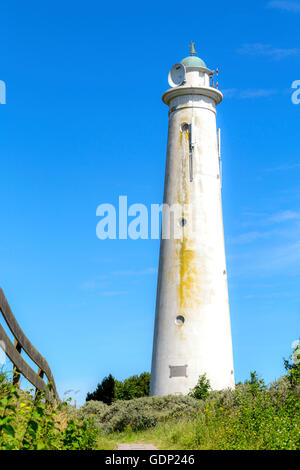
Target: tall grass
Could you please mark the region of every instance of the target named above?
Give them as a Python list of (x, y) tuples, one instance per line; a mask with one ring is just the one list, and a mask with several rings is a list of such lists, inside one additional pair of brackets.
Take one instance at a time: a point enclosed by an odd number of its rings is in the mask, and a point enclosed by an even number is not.
[(178, 449), (259, 450), (271, 450), (276, 449), (295, 450), (300, 448), (300, 415), (299, 384), (286, 376), (268, 386), (253, 373), (250, 380), (236, 386), (235, 390), (227, 390), (210, 392), (206, 400), (197, 400), (191, 397), (176, 396), (139, 398), (125, 402), (117, 402), (110, 406), (105, 407), (99, 402), (94, 402), (84, 406), (78, 411), (82, 418), (93, 415), (96, 419), (96, 424), (102, 433), (98, 444), (100, 448), (115, 448), (118, 442), (146, 441), (151, 442), (161, 449)]

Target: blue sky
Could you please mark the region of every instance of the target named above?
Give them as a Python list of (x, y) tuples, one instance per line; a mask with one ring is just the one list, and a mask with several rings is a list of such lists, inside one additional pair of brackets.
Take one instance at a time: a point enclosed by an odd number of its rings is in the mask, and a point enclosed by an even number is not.
[(283, 373), (282, 357), (290, 355), (292, 342), (299, 337), (300, 297), (299, 285), (300, 265), (300, 164), (299, 137), (300, 107), (291, 103), (291, 83), (300, 78), (299, 1), (219, 1), (188, 4), (152, 1), (146, 5), (136, 1), (121, 2), (79, 1), (24, 2), (12, 0), (1, 5), (1, 58), (0, 77), (7, 85), (7, 104), (0, 106), (1, 131), (0, 242), (0, 283), (19, 322), (33, 343), (49, 361), (62, 397), (66, 390), (80, 390), (76, 396), (80, 403), (104, 376), (111, 372), (118, 380), (150, 369), (159, 247), (158, 240), (100, 240), (96, 238), (96, 207), (102, 203), (117, 204), (119, 195), (128, 195), (128, 203), (162, 203), (168, 112), (160, 98), (166, 88), (169, 68), (189, 53), (188, 44), (193, 39), (198, 53), (211, 69), (220, 68), (220, 86), (225, 99), (218, 109), (218, 124), (222, 131), (223, 177), (223, 206), (236, 380), (244, 380), (254, 368), (269, 382)]

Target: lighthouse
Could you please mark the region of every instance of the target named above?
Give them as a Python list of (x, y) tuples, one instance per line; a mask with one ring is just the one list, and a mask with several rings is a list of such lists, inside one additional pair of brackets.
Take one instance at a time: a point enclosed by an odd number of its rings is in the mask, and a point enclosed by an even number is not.
[(224, 99), (213, 79), (215, 74), (196, 54), (194, 43), (191, 43), (191, 54), (171, 68), (168, 79), (170, 87), (162, 96), (162, 100), (169, 108), (169, 124), (164, 193), (164, 208), (180, 207), (173, 214), (173, 227), (169, 230), (162, 230), (160, 250), (150, 390), (150, 395), (188, 394), (196, 385), (200, 375), (206, 374), (213, 390), (234, 388), (234, 375), (230, 319), (221, 199), (221, 166), (220, 133), (216, 125), (216, 107)]

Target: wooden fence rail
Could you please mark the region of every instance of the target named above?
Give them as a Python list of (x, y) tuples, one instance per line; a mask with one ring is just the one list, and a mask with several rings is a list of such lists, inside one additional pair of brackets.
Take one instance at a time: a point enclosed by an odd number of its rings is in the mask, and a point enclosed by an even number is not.
[[(60, 402), (55, 383), (51, 370), (46, 360), (34, 347), (25, 335), (15, 318), (6, 299), (2, 289), (0, 287), (0, 311), (7, 325), (15, 338), (15, 344), (12, 343), (1, 324), (0, 325), (0, 340), (4, 345), (5, 353), (14, 365), (13, 378), (13, 382), (16, 386), (20, 384), (20, 376), (21, 374), (36, 388), (36, 397), (40, 391), (44, 391), (47, 401), (55, 401)], [(38, 374), (29, 366), (21, 355), (22, 349), (38, 367)], [(51, 388), (48, 387), (44, 379), (44, 374), (48, 380), (48, 384), (51, 384)]]

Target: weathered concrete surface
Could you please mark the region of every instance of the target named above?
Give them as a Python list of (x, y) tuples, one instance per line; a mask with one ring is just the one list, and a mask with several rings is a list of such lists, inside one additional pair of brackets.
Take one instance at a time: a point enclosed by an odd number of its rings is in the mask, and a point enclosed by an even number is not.
[(147, 444), (129, 443), (122, 443), (117, 445), (117, 450), (156, 450), (158, 449), (151, 444)]
[(186, 394), (195, 386), (200, 375), (206, 373), (214, 390), (234, 387), (234, 378), (232, 348), (222, 214), (220, 172), (216, 119), (216, 105), (222, 101), (222, 93), (209, 85), (210, 70), (201, 68), (188, 67), (185, 84), (171, 89), (164, 93), (163, 100), (170, 107), (164, 198), (164, 203), (170, 206), (179, 205), (181, 209), (180, 217), (175, 216), (176, 231), (180, 225), (180, 235), (175, 237), (161, 240), (158, 280), (150, 395)]

